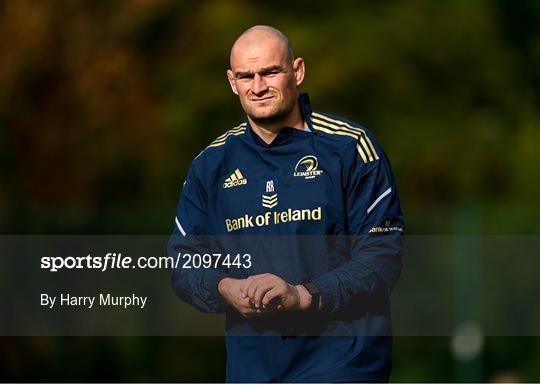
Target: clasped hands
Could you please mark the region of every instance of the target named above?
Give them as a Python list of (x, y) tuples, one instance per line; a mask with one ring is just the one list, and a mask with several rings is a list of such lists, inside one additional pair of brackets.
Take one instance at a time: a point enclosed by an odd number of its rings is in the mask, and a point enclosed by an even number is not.
[(274, 314), (278, 312), (296, 310), (306, 310), (310, 308), (311, 302), (311, 296), (307, 290), (303, 285), (292, 285), (287, 282), (278, 276), (268, 273), (264, 273), (243, 279), (223, 278), (218, 285), (218, 290), (225, 300), (237, 310), (245, 317), (258, 316), (262, 316), (268, 314)]

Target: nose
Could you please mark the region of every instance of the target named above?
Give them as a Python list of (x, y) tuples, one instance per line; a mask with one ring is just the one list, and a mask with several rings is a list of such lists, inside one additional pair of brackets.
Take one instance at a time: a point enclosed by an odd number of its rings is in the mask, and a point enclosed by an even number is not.
[(252, 91), (255, 95), (259, 95), (265, 92), (268, 89), (265, 78), (259, 74), (255, 74), (253, 79), (252, 86)]

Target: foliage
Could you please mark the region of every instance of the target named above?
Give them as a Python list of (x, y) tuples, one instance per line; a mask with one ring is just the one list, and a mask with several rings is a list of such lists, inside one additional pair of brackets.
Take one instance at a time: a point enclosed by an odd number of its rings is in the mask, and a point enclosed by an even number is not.
[[(540, 149), (540, 3), (533, 0), (514, 2), (509, 0), (447, 1), (414, 0), (410, 1), (277, 2), (219, 1), (194, 2), (152, 1), (13, 1), (0, 4), (0, 227), (4, 233), (169, 233), (179, 188), (193, 157), (213, 139), (244, 119), (238, 102), (228, 88), (225, 77), (230, 45), (237, 35), (252, 24), (271, 24), (288, 34), (297, 55), (306, 58), (307, 74), (304, 90), (309, 92), (315, 108), (343, 116), (363, 124), (378, 136), (390, 157), (397, 178), (409, 232), (418, 233), (536, 234), (540, 228), (540, 186), (537, 180)], [(133, 358), (134, 352), (145, 355), (149, 346), (174, 367), (176, 354), (186, 360), (199, 342), (191, 340), (173, 347), (162, 340), (57, 340), (26, 340), (19, 350), (15, 345), (2, 372), (17, 373), (17, 364), (69, 360), (81, 344), (94, 359), (103, 347), (114, 350), (110, 355), (117, 371), (106, 378), (110, 380), (179, 380), (183, 374), (171, 379), (163, 367), (140, 366), (140, 357)], [(401, 339), (396, 348), (397, 381), (452, 381), (452, 364), (441, 340)], [(537, 339), (526, 340), (530, 365), (511, 367), (537, 381), (533, 360), (539, 357)], [(499, 341), (487, 344), (487, 357), (501, 357), (501, 350), (519, 351), (520, 347)], [(190, 372), (193, 379), (219, 380), (221, 362), (207, 362), (212, 374)], [(475, 227), (455, 227), (464, 210), (474, 217)], [(73, 379), (80, 379), (95, 367), (73, 366)], [(441, 352), (439, 361), (431, 364), (424, 360), (436, 351)], [(21, 354), (29, 345), (34, 352), (31, 359)], [(484, 380), (497, 368), (486, 365)], [(54, 372), (48, 378), (67, 379)]]

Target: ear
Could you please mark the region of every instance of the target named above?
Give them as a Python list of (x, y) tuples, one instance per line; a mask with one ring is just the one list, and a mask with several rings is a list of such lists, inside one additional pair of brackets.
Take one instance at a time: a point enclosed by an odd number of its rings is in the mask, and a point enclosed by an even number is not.
[(304, 59), (299, 57), (300, 58), (296, 58), (293, 62), (293, 70), (297, 87), (301, 85), (304, 79), (305, 73), (305, 66)]
[(231, 69), (228, 69), (226, 73), (227, 75), (228, 80), (233, 93), (237, 95), (239, 94), (237, 89), (236, 87), (234, 75)]

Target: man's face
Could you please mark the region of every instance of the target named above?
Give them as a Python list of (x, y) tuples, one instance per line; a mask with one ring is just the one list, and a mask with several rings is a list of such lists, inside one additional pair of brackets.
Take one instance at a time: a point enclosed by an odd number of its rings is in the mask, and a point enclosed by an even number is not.
[(298, 93), (297, 87), (302, 83), (304, 72), (304, 63), (300, 57), (293, 61), (289, 58), (287, 47), (280, 41), (274, 38), (267, 38), (256, 42), (250, 41), (237, 43), (233, 49), (231, 56), (231, 69), (226, 72), (233, 92), (238, 95), (242, 106), (247, 115), (256, 122), (270, 122), (285, 119), (292, 111), (297, 101)]

